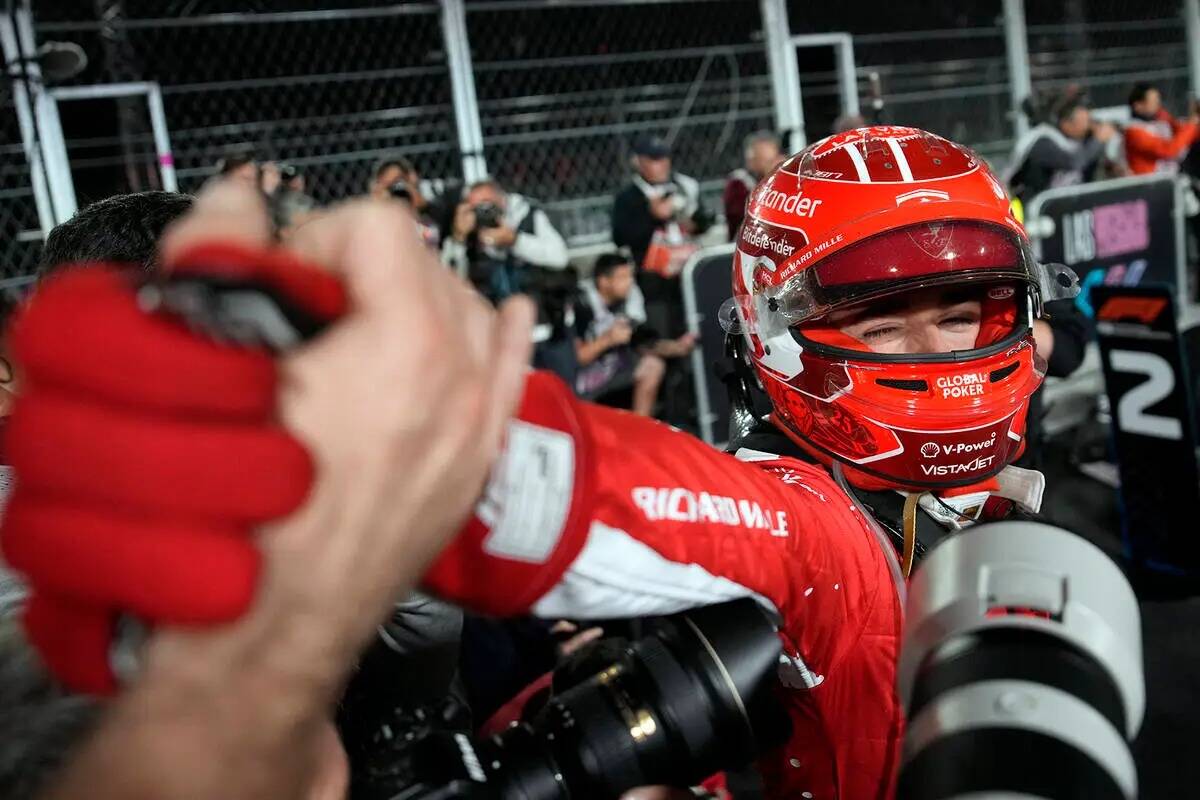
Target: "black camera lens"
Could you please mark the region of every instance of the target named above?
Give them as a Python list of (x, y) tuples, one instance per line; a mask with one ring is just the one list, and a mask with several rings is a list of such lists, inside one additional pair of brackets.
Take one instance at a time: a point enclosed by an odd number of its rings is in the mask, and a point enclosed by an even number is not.
[[(695, 610), (649, 623), (650, 635), (629, 645), (620, 659), (589, 679), (552, 699), (528, 727), (520, 726), (497, 738), (496, 747), (480, 746), (482, 762), (503, 764), (501, 797), (530, 799), (567, 797), (614, 798), (630, 788), (643, 785), (691, 785), (722, 769), (742, 767), (760, 752), (785, 740), (789, 727), (785, 714), (771, 701), (770, 686), (780, 650), (774, 627), (756, 602), (745, 600)], [(546, 762), (526, 756), (514, 761), (513, 754), (530, 748), (551, 754), (560, 782), (526, 774), (522, 766), (541, 772)], [(532, 795), (525, 790), (537, 786), (544, 792)]]
[(399, 800), (429, 800), (433, 798), (502, 798), (506, 800), (615, 799), (630, 788), (646, 785), (690, 786), (721, 770), (740, 768), (765, 750), (783, 743), (791, 731), (789, 718), (771, 694), (780, 648), (774, 626), (762, 608), (748, 599), (693, 610), (647, 623), (651, 634), (622, 648), (621, 655), (588, 679), (553, 697), (531, 722), (518, 724), (491, 739), (473, 744), (461, 734), (430, 743), (429, 731), (404, 733), (399, 767), (386, 773), (395, 781), (392, 791), (374, 795)]

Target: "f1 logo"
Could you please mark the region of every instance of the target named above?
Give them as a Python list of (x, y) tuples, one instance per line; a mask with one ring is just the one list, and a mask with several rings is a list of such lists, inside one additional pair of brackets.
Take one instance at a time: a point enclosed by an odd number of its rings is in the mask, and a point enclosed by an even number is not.
[(1117, 321), (1123, 319), (1133, 319), (1145, 325), (1151, 325), (1158, 317), (1169, 302), (1165, 298), (1126, 296), (1117, 296), (1108, 298), (1097, 313), (1097, 318), (1106, 321)]

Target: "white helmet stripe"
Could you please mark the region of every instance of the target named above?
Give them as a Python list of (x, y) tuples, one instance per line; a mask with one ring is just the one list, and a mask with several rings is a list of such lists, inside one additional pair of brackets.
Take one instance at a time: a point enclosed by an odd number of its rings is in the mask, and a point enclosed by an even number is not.
[(914, 178), (911, 168), (900, 144), (897, 139), (888, 137), (886, 140), (892, 152), (904, 182), (912, 182)]

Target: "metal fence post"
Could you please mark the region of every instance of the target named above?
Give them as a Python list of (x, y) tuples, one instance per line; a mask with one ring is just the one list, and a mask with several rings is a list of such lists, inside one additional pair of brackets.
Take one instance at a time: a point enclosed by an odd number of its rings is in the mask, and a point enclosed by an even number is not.
[(776, 127), (793, 151), (801, 149), (807, 142), (804, 120), (796, 50), (791, 38), (786, 0), (761, 0), (761, 14), (771, 80)]
[(1011, 106), (1011, 111), (1014, 127), (1014, 139), (1019, 138), (1029, 130), (1029, 120), (1022, 107), (1024, 100), (1032, 95), (1032, 87), (1029, 64), (1027, 36), (1023, 4), (1025, 0), (1003, 0), (1003, 11)]
[(1188, 51), (1190, 86), (1193, 96), (1200, 97), (1200, 0), (1184, 0), (1183, 10)]
[(0, 14), (0, 54), (6, 64), (16, 64), (13, 68), (6, 69), (6, 77), (11, 83), (14, 105), (22, 140), (23, 149), (29, 170), (35, 204), (42, 233), (44, 238), (57, 223), (56, 216), (48, 186), (47, 173), (44, 168), (40, 146), (35, 133), (35, 120), (28, 90), (28, 70), (37, 65), (22, 61), (17, 43), (17, 36), (10, 17), (6, 14)]
[(843, 114), (850, 115), (857, 115), (861, 114), (859, 99), (858, 84), (852, 36), (847, 33), (839, 37), (840, 44), (835, 46), (837, 59), (840, 91), (843, 102)]
[(171, 149), (164, 106), (160, 87), (155, 81), (148, 85), (147, 100), (162, 186), (165, 191), (178, 191), (178, 186), (173, 154)]
[[(78, 209), (70, 165), (57, 105), (44, 86), (39, 65), (36, 60), (26, 62), (27, 85), (37, 126), (36, 133), (39, 139), (57, 224), (70, 219)], [(31, 6), (25, 5), (15, 11), (15, 21), (18, 49), (28, 58), (33, 58), (37, 51)]]
[(482, 179), (487, 176), (487, 171), (470, 48), (463, 0), (443, 0), (441, 21), (450, 77), (456, 127), (462, 156), (463, 177), (468, 184)]

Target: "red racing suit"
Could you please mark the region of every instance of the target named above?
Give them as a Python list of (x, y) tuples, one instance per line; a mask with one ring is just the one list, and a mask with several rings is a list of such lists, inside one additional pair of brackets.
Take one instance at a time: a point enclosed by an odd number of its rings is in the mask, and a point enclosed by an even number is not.
[(768, 797), (861, 800), (889, 797), (902, 729), (902, 714), (894, 689), (902, 611), (894, 553), (823, 467), (758, 451), (739, 451), (738, 458), (715, 450), (691, 436), (654, 421), (576, 400), (559, 380), (536, 372), (529, 380), (519, 419), (512, 423), (505, 451), (474, 518), (428, 572), (425, 585), (446, 597), (491, 613), (581, 618), (655, 615), (750, 595), (777, 610), (784, 652), (779, 673), (794, 731), (788, 744), (759, 761)]

